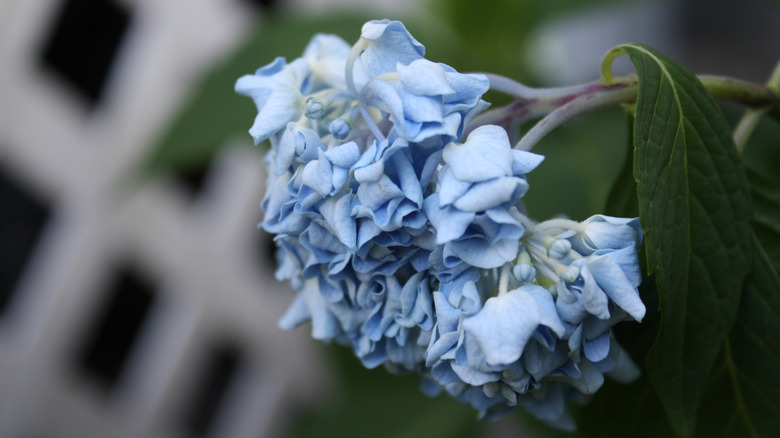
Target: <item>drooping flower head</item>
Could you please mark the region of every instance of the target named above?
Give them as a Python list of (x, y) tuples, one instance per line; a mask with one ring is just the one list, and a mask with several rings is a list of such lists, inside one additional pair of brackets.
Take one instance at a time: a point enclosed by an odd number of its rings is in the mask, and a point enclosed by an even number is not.
[(236, 81), (236, 91), (253, 99), (259, 111), (249, 132), (257, 143), (270, 139), (267, 192), (262, 204), (265, 214), (261, 227), (276, 237), (279, 280), (288, 280), (298, 293), (279, 325), (287, 329), (310, 321), (313, 338), (348, 345), (368, 368), (383, 365), (392, 371), (421, 373), (430, 392), (445, 391), (490, 417), (520, 406), (542, 419), (565, 427), (569, 422), (566, 401), (598, 390), (605, 373), (628, 379), (637, 372), (611, 334), (611, 326), (625, 319), (641, 320), (645, 310), (636, 290), (640, 280), (636, 250), (642, 236), (636, 220), (596, 216), (581, 223), (560, 219), (536, 223), (526, 216), (520, 201), (529, 188), (526, 175), (543, 162), (540, 155), (512, 149), (505, 129), (491, 125), (472, 127), (466, 137), (467, 125), (489, 105), (481, 99), (490, 86), (485, 75), (459, 73), (449, 66), (425, 59), (425, 49), (399, 21), (382, 20), (365, 23), (359, 40), (351, 47), (337, 36), (316, 34), (301, 57), (288, 63), (283, 57)]

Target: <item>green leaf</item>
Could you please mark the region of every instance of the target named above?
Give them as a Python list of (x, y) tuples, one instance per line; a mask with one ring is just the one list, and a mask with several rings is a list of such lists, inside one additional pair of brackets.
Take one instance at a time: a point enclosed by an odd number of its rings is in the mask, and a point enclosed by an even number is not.
[(735, 320), (742, 284), (749, 270), (751, 204), (746, 178), (727, 123), (715, 102), (692, 73), (646, 46), (631, 44), (617, 47), (606, 56), (608, 61), (621, 54), (629, 55), (639, 78), (639, 85), (634, 132), (634, 176), (637, 181), (640, 217), (645, 236), (645, 243), (649, 272), (655, 273), (660, 300), (661, 322), (658, 338), (647, 359), (647, 371), (675, 431), (682, 436), (692, 436), (703, 391), (725, 336)]
[(625, 161), (609, 193), (604, 211), (604, 214), (620, 217), (634, 217), (638, 216), (638, 209), (637, 186), (633, 174), (633, 162), (634, 158), (633, 137), (634, 133), (633, 128), (634, 122), (634, 118), (633, 114), (628, 114), (629, 138), (629, 146)]
[(736, 321), (729, 335), (724, 341), (717, 365), (713, 372), (702, 406), (697, 436), (703, 437), (774, 437), (780, 429), (780, 341), (780, 278), (754, 236), (754, 254), (752, 267), (743, 291)]
[(753, 228), (759, 241), (764, 249), (775, 270), (780, 271), (780, 183), (761, 174), (747, 167), (747, 174), (750, 185), (754, 205)]

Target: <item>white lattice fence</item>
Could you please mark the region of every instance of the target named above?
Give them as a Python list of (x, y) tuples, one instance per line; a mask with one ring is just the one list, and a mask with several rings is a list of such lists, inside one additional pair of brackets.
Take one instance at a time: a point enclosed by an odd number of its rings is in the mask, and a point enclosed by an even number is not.
[(168, 121), (189, 88), (209, 64), (239, 41), (257, 12), (248, 2), (213, 0), (124, 1), (54, 0), (0, 1), (0, 206), (3, 277), (0, 292), (0, 437), (161, 437), (168, 436), (261, 437), (283, 428), (290, 405), (307, 401), (321, 390), (318, 361), (304, 331), (285, 333), (278, 330), (275, 322), (291, 297), (272, 278), (271, 261), (255, 227), (262, 190), (261, 157), (247, 148), (230, 148), (213, 163), (201, 193), (190, 193), (172, 179), (129, 188), (123, 183), (128, 171)]

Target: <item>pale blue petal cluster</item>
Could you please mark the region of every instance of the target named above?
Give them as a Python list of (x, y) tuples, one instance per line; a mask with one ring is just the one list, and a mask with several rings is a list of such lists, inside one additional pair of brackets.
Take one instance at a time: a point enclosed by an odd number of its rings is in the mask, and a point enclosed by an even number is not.
[(488, 269), (499, 267), (515, 258), (519, 247), (519, 241), (525, 232), (521, 213), (516, 206), (529, 187), (525, 175), (542, 162), (543, 157), (529, 152), (512, 150), (506, 131), (497, 126), (489, 125), (476, 128), (464, 143), (449, 143), (442, 151), (443, 164), (438, 173), (438, 190), (425, 201), (424, 208), (436, 233), (436, 243), (440, 246), (441, 256), (440, 277), (443, 279), (454, 271), (460, 270), (462, 264)]
[(301, 88), (309, 69), (305, 62), (298, 60), (289, 66), (284, 58), (279, 57), (272, 63), (257, 70), (255, 74), (244, 76), (237, 81), (235, 88), (238, 93), (252, 98), (258, 109), (258, 114), (252, 127), (249, 131), (256, 143), (262, 142), (283, 129), (291, 121), (298, 119), (301, 115), (301, 106), (303, 99)]
[(396, 77), (390, 80), (373, 80), (367, 84), (365, 93), (368, 102), (389, 115), (389, 119), (401, 137), (413, 142), (421, 142), (440, 135), (445, 143), (461, 137), (466, 123), (476, 114), (488, 107), (479, 97), (490, 88), (487, 78), (481, 76), (460, 74), (450, 67), (423, 59), (419, 59), (406, 66), (398, 63)]
[(542, 419), (565, 428), (572, 426), (565, 404), (573, 398), (594, 393), (602, 384), (606, 373), (625, 381), (635, 378), (638, 371), (611, 334), (611, 327), (626, 319), (641, 320), (645, 311), (637, 290), (640, 279), (636, 248), (642, 240), (638, 220), (595, 216), (581, 223), (559, 219), (535, 224), (528, 222), (514, 261), (498, 270), (466, 270), (450, 282), (441, 282), (440, 291), (433, 294), (437, 319), (426, 356), (426, 365), (432, 369), (428, 377), (442, 389), (480, 409), (487, 416), (503, 413), (508, 406), (522, 406)]
[(350, 346), (367, 367), (384, 366), (395, 372), (416, 372), (423, 375), (428, 392), (445, 391), (490, 417), (520, 406), (544, 420), (563, 426), (569, 425), (567, 401), (597, 391), (606, 372), (627, 381), (637, 371), (611, 335), (611, 326), (624, 319), (642, 320), (645, 310), (636, 290), (641, 279), (636, 252), (642, 236), (637, 220), (595, 216), (581, 223), (560, 219), (535, 224), (523, 212), (521, 199), (529, 188), (526, 175), (543, 162), (543, 156), (512, 149), (505, 129), (490, 125), (477, 127), (466, 135), (468, 123), (488, 106), (481, 97), (490, 87), (486, 76), (459, 73), (447, 65), (426, 60), (424, 47), (397, 21), (382, 20), (365, 23), (360, 40), (353, 47), (333, 35), (315, 35), (301, 57), (289, 63), (282, 57), (237, 81), (236, 91), (253, 99), (259, 111), (249, 132), (258, 143), (269, 139), (267, 192), (262, 204), (265, 214), (261, 227), (275, 236), (279, 279), (290, 281), (298, 294), (279, 325), (288, 329), (310, 321), (313, 338)]

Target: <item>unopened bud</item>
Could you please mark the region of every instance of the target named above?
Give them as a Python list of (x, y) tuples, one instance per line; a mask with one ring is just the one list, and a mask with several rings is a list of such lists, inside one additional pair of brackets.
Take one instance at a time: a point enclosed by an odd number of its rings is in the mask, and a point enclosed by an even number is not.
[(568, 240), (562, 239), (557, 239), (550, 246), (548, 250), (548, 255), (552, 258), (558, 260), (564, 259), (568, 255), (571, 248), (571, 244)]
[(325, 114), (326, 107), (324, 103), (319, 99), (313, 98), (309, 98), (306, 103), (305, 112), (305, 116), (310, 119), (321, 119)]
[(345, 139), (349, 134), (351, 129), (349, 123), (345, 120), (340, 118), (332, 121), (329, 126), (329, 130), (333, 137), (339, 140)]

